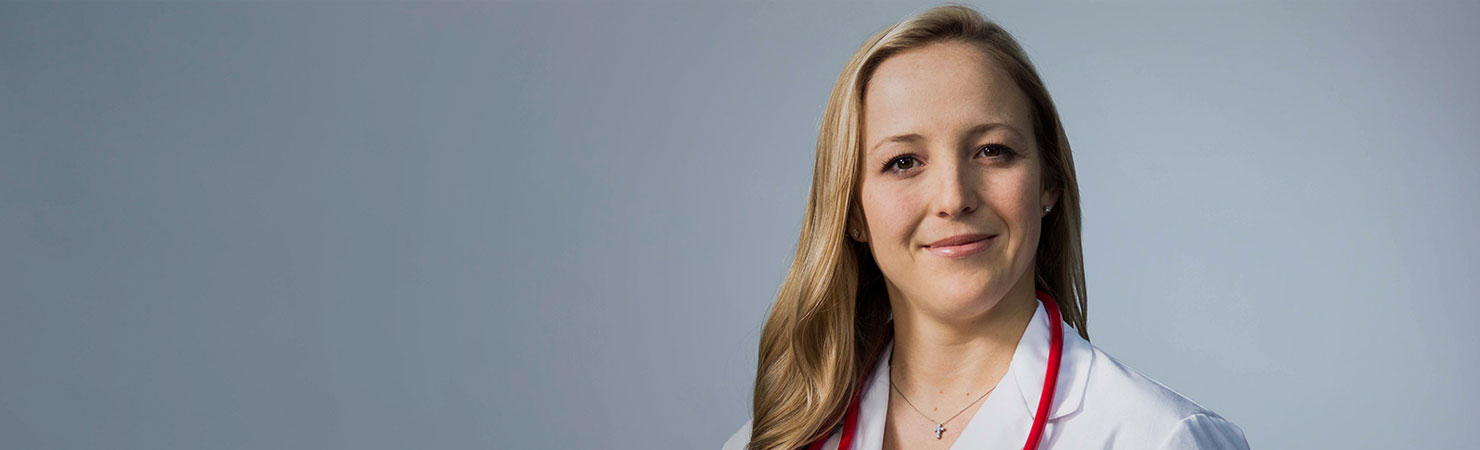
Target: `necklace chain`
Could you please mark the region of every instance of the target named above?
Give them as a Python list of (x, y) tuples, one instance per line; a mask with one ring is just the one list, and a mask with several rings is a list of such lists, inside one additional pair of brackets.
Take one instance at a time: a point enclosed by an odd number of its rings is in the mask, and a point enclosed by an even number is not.
[(901, 397), (909, 406), (922, 416), (937, 424), (931, 429), (936, 435), (936, 439), (941, 439), (943, 433), (945, 429), (943, 424), (948, 423), (975, 404), (995, 389), (995, 386), (989, 389), (975, 400), (974, 400), (954, 415), (944, 421), (937, 421), (935, 420), (918, 409), (897, 386), (894, 382), (893, 377), (890, 377), (890, 385)]

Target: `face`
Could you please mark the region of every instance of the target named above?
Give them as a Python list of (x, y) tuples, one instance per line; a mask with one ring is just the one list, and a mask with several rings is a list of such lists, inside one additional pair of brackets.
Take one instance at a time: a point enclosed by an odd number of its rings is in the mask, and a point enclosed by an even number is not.
[(1054, 203), (1055, 195), (1041, 188), (1042, 161), (1033, 133), (1028, 99), (999, 65), (969, 43), (939, 43), (897, 54), (880, 63), (865, 90), (859, 202), (861, 209), (862, 235), (884, 275), (891, 302), (931, 315), (949, 318), (970, 318), (992, 309), (1008, 292), (1032, 291), (1032, 269), (1040, 234), (1043, 205)]

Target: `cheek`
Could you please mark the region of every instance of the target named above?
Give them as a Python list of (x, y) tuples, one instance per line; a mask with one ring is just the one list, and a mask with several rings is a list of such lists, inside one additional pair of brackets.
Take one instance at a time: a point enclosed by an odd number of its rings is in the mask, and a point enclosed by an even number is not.
[(1037, 177), (1031, 172), (1025, 171), (1017, 176), (999, 178), (999, 183), (988, 191), (994, 209), (1009, 226), (1014, 229), (1015, 240), (1029, 240), (1039, 232), (1041, 214), (1040, 193), (1037, 183)]
[(882, 189), (875, 189), (864, 192), (862, 200), (870, 234), (877, 241), (896, 241), (900, 235), (907, 232), (912, 215), (914, 196), (907, 193)]

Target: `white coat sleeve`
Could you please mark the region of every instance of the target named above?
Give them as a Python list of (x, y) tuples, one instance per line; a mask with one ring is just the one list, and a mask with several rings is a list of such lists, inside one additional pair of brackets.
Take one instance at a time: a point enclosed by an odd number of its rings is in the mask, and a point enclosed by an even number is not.
[(744, 450), (749, 443), (752, 423), (748, 419), (723, 445), (722, 450)]
[(1157, 448), (1161, 450), (1250, 450), (1241, 428), (1219, 416), (1200, 413), (1186, 417), (1179, 422)]

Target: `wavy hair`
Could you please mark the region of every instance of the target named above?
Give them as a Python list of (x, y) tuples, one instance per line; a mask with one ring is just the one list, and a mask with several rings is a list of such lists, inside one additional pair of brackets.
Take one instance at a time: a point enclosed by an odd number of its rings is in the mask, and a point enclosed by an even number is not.
[(882, 276), (866, 244), (846, 238), (848, 224), (862, 225), (858, 203), (863, 93), (876, 67), (890, 56), (934, 43), (952, 41), (973, 44), (1005, 69), (1029, 100), (1035, 137), (1044, 159), (1043, 188), (1059, 190), (1057, 207), (1043, 219), (1043, 231), (1035, 256), (1035, 287), (1055, 298), (1064, 319), (1086, 340), (1086, 293), (1081, 246), (1081, 210), (1076, 178), (1069, 144), (1053, 102), (1029, 58), (1010, 34), (972, 9), (958, 4), (947, 4), (921, 12), (873, 35), (855, 52), (835, 82), (819, 126), (813, 177), (795, 256), (770, 311), (760, 339), (752, 409), (751, 449), (795, 449), (829, 433), (839, 422), (868, 370), (873, 367), (892, 330), (891, 311)]

